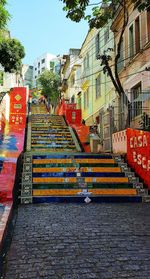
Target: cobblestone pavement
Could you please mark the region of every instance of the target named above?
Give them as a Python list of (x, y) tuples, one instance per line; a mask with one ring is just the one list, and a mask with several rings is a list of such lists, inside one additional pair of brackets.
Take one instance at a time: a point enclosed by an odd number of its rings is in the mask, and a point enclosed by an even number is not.
[(49, 204), (47, 205), (34, 205), (20, 206), (13, 239), (7, 260), (6, 274), (5, 279), (18, 279), (22, 278), (31, 279), (36, 279), (40, 278), (49, 279), (142, 279), (150, 279), (150, 204), (59, 204)]

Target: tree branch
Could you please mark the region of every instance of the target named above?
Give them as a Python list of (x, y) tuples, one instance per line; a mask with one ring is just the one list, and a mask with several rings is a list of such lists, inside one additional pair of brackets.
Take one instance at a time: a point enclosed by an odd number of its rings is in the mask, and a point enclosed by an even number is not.
[(120, 94), (120, 95), (122, 94), (126, 96), (126, 95), (123, 88), (122, 84), (121, 84), (118, 72), (118, 61), (120, 57), (121, 48), (122, 38), (126, 27), (128, 23), (128, 12), (126, 8), (125, 1), (125, 0), (123, 2), (123, 6), (124, 20), (122, 28), (120, 35), (118, 44), (117, 45), (117, 53), (115, 59), (115, 66), (114, 64), (115, 72), (115, 77), (119, 88)]

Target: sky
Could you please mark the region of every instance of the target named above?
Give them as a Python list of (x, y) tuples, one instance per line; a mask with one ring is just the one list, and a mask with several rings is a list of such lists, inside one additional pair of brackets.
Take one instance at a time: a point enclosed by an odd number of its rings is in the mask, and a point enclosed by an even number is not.
[(71, 20), (66, 18), (66, 14), (63, 10), (63, 5), (62, 1), (58, 0), (8, 0), (7, 9), (11, 15), (11, 19), (8, 24), (8, 28), (11, 34), (11, 37), (16, 38), (20, 41), (25, 48), (26, 55), (23, 61), (24, 64), (28, 64), (32, 65), (35, 59), (43, 54), (47, 52), (57, 55), (67, 54), (70, 48), (80, 48), (85, 38), (88, 31), (88, 23), (82, 20), (79, 24), (71, 21)]

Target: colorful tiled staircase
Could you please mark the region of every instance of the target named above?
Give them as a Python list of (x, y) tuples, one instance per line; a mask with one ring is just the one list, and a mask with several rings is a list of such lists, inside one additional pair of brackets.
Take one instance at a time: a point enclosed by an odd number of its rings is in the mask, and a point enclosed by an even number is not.
[[(76, 148), (75, 143), (72, 137), (70, 128), (67, 126), (64, 120), (63, 116), (57, 116), (46, 114), (33, 114), (31, 117), (31, 149), (34, 151), (41, 149), (41, 151), (68, 151), (73, 152), (71, 151), (76, 151)], [(44, 110), (42, 105), (41, 107), (43, 111)], [(37, 112), (37, 107), (36, 110)]]
[[(26, 203), (57, 202), (83, 202), (85, 201), (100, 202), (104, 201), (111, 202), (131, 201), (138, 202), (142, 201), (141, 192), (142, 194), (142, 185), (134, 175), (122, 161), (119, 156), (115, 158), (111, 155), (107, 154), (97, 154), (77, 152), (76, 146), (70, 133), (69, 129), (62, 116), (51, 116), (47, 114), (38, 114), (40, 113), (31, 115), (31, 150), (25, 153), (24, 158), (24, 166), (22, 180), (21, 199), (22, 203)], [(38, 110), (36, 106), (36, 113)], [(54, 145), (51, 144), (53, 141)]]

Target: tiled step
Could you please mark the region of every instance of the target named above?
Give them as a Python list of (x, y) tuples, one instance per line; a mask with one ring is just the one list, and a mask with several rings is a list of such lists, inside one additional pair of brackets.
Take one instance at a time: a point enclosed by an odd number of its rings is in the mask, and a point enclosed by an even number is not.
[(76, 146), (73, 139), (68, 126), (66, 124), (63, 117), (61, 116), (52, 116), (47, 114), (45, 115), (32, 115), (31, 120), (31, 144), (30, 144), (32, 151), (36, 151), (39, 150), (40, 152), (44, 152), (47, 150), (51, 152), (70, 151), (71, 153), (76, 150)]
[[(54, 167), (46, 168), (44, 167), (40, 168), (36, 167), (38, 168), (33, 168), (33, 173), (44, 173), (48, 172), (49, 173), (64, 172), (68, 173), (69, 172), (76, 172), (76, 168), (74, 167), (62, 167), (64, 168), (58, 167)], [(114, 173), (120, 173), (121, 171), (122, 170), (118, 167), (110, 167), (112, 168), (108, 167), (82, 167), (84, 168), (80, 168), (80, 172), (96, 172), (111, 173), (109, 172)]]
[(69, 135), (70, 137), (70, 132), (64, 131), (48, 130), (50, 131), (37, 131), (39, 132), (35, 131), (32, 130), (31, 132), (33, 136), (34, 135), (36, 134), (37, 135), (44, 135), (50, 133), (48, 134), (54, 135), (52, 134), (56, 135), (54, 134), (61, 136), (59, 135), (64, 136), (65, 136)]
[(53, 139), (49, 140), (48, 139), (46, 140), (43, 139), (42, 141), (42, 139), (38, 140), (32, 139), (31, 142), (31, 144), (45, 144), (43, 145), (48, 144), (53, 144), (54, 143), (59, 145), (60, 144), (72, 144), (72, 140), (71, 139), (69, 140), (57, 140), (57, 141)]
[[(68, 159), (72, 160), (77, 159), (103, 159), (107, 160), (108, 159), (112, 159), (112, 155), (106, 154), (90, 154), (86, 153), (88, 154), (82, 153), (74, 153), (74, 154), (70, 156), (70, 154), (64, 153), (66, 154), (60, 153), (56, 153), (58, 154), (39, 154), (33, 155), (33, 160), (36, 159), (42, 159), (40, 160), (47, 159)], [(116, 162), (113, 158), (113, 162), (115, 162), (116, 164)]]
[(41, 144), (31, 144), (31, 147), (36, 148), (44, 149), (49, 148), (53, 148), (58, 149), (56, 148), (60, 149), (58, 148), (69, 149), (76, 149), (75, 145), (73, 145), (67, 144), (67, 146), (65, 142), (65, 144), (62, 143), (58, 144), (54, 142), (55, 143), (49, 144), (45, 144), (47, 145)]
[[(65, 183), (77, 183), (78, 180), (77, 177), (45, 177), (33, 177), (33, 183)], [(85, 177), (84, 179), (85, 183), (92, 183), (94, 182), (101, 183), (99, 182), (104, 183), (128, 183), (129, 181), (127, 177), (96, 177)]]
[[(58, 167), (62, 167), (67, 168), (65, 167), (70, 167), (74, 166), (72, 162), (68, 163), (65, 163), (65, 166), (64, 163), (59, 163), (59, 162), (57, 163), (51, 163), (47, 164), (46, 162), (46, 164), (42, 163), (41, 164), (39, 163), (35, 164), (34, 162), (33, 167), (34, 168), (42, 168), (46, 167), (44, 168)], [(110, 168), (112, 167), (116, 167), (118, 166), (117, 163), (100, 163), (94, 164), (93, 162), (92, 167), (103, 167), (107, 168), (106, 167)], [(85, 167), (89, 168), (90, 167), (89, 163), (81, 163), (79, 164), (80, 168)]]
[[(40, 136), (42, 135), (38, 136), (40, 135), (36, 136), (33, 136), (32, 134), (32, 139), (39, 140), (48, 140), (51, 139), (49, 140), (53, 139), (57, 139), (58, 141), (63, 140), (64, 140), (64, 138), (59, 136), (60, 135), (54, 135), (48, 134), (50, 135), (46, 135)], [(71, 136), (67, 136), (66, 139), (68, 140), (73, 138)]]
[(48, 137), (50, 138), (46, 137), (48, 138), (40, 137), (42, 138), (36, 138), (32, 137), (31, 142), (32, 143), (45, 143), (43, 144), (48, 143), (54, 142), (59, 143), (63, 142), (64, 144), (64, 142), (67, 143), (72, 142), (72, 139), (70, 138), (65, 138), (67, 139), (61, 138), (56, 138), (50, 137), (52, 138)]
[(67, 140), (72, 139), (71, 135), (67, 134), (69, 135), (61, 134), (63, 135), (58, 134), (54, 134), (53, 132), (53, 134), (49, 133), (41, 134), (42, 133), (37, 134), (39, 133), (34, 133), (31, 135), (31, 139), (34, 139), (35, 137), (39, 139), (43, 138), (41, 139), (48, 139), (46, 138), (53, 139), (58, 139), (62, 140), (66, 139)]
[(30, 127), (32, 127), (32, 131), (57, 131), (55, 132), (60, 131), (69, 131), (69, 128), (66, 126), (61, 126), (47, 125), (49, 126), (43, 125), (41, 123), (41, 126), (37, 126), (33, 125)]
[[(21, 193), (23, 202), (50, 202), (54, 201), (65, 202), (84, 202), (88, 196), (92, 202), (114, 201), (127, 201), (140, 202), (142, 198), (137, 195), (142, 188), (139, 185), (139, 191), (135, 185), (136, 179), (127, 167), (128, 166), (122, 164), (120, 157), (115, 158), (110, 154), (93, 154), (77, 153), (76, 148), (69, 129), (66, 125), (63, 117), (46, 115), (43, 114), (35, 115), (30, 118), (32, 122), (31, 129), (31, 139), (32, 155), (30, 155), (30, 174), (27, 170), (28, 166), (24, 167), (24, 171), (22, 181), (22, 188)], [(39, 152), (39, 154), (33, 154), (35, 152)]]
[[(67, 172), (63, 171), (61, 172), (33, 172), (32, 177), (35, 178), (43, 178), (60, 177), (67, 178), (76, 177), (77, 175), (78, 174), (74, 171), (75, 172)], [(80, 176), (86, 178), (94, 177), (95, 179), (101, 177), (119, 177), (125, 177), (125, 174), (121, 172), (79, 172)]]
[[(87, 158), (89, 159), (74, 159), (75, 164), (76, 163), (84, 165), (83, 164), (85, 163), (90, 165), (91, 164), (114, 164), (115, 162), (115, 160), (113, 159), (93, 159)], [(52, 159), (42, 159), (44, 160), (38, 159), (33, 159), (33, 164), (39, 164), (43, 163), (41, 164), (57, 163), (72, 163), (72, 159), (71, 158), (65, 159), (66, 158), (62, 159), (56, 159), (50, 158)]]
[[(55, 183), (51, 184), (47, 183), (43, 184), (42, 183), (38, 184), (37, 183), (33, 183), (33, 190), (38, 189), (38, 190), (42, 190), (47, 189), (45, 190), (52, 189), (81, 189), (81, 186), (77, 183), (61, 183), (59, 184)], [(86, 183), (88, 184), (84, 187), (82, 188), (94, 189), (98, 188), (99, 189), (128, 189), (133, 188), (133, 184), (131, 183), (94, 183), (90, 184)]]
[(77, 150), (74, 148), (70, 148), (72, 149), (67, 148), (69, 149), (65, 148), (44, 148), (40, 149), (42, 148), (35, 148), (37, 147), (34, 148), (33, 146), (32, 150), (33, 152), (37, 152), (37, 151), (41, 153), (44, 152), (54, 153), (54, 152), (58, 153), (56, 152), (69, 152), (71, 154), (75, 152)]
[[(79, 193), (83, 190), (81, 189), (52, 189), (48, 190), (33, 190), (33, 196), (76, 196), (81, 194)], [(109, 195), (107, 196), (114, 195), (125, 195), (135, 196), (136, 194), (136, 190), (134, 189), (90, 189), (91, 196), (92, 195), (96, 196)]]
[[(94, 203), (119, 203), (140, 203), (142, 202), (142, 198), (141, 196), (119, 195), (118, 196), (114, 195), (109, 196), (109, 195), (102, 195), (98, 196), (90, 196), (90, 201)], [(39, 203), (52, 203), (50, 202), (57, 203), (85, 203), (86, 198), (85, 198), (84, 194), (83, 196), (39, 196), (33, 197), (32, 202), (36, 204)]]
[(58, 141), (53, 139), (49, 140), (33, 140), (35, 139), (31, 140), (32, 145), (33, 144), (36, 144), (37, 146), (37, 144), (42, 146), (46, 144), (53, 145), (54, 144), (58, 145), (56, 144), (61, 145), (65, 145), (66, 144), (71, 145), (75, 145), (73, 141), (71, 140), (65, 140), (63, 139), (62, 141)]

